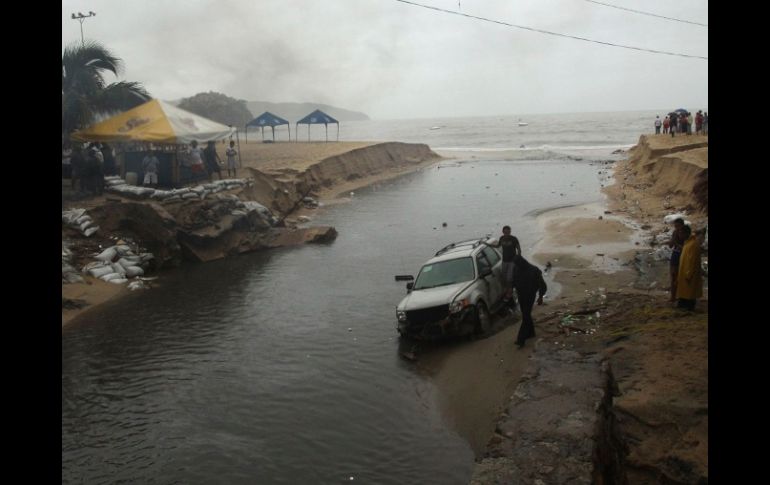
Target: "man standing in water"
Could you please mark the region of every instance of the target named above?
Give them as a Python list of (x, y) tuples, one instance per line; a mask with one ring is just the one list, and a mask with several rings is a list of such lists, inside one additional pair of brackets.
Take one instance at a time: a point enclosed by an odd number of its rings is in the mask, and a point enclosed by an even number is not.
[(541, 270), (527, 261), (521, 256), (515, 257), (515, 267), (513, 281), (513, 285), (516, 289), (517, 294), (522, 317), (522, 321), (515, 344), (520, 348), (524, 346), (526, 340), (535, 336), (534, 323), (531, 313), (535, 302), (539, 305), (543, 305), (543, 297), (547, 290), (547, 286), (543, 278)]
[(511, 227), (506, 225), (502, 230), (503, 234), (498, 240), (497, 244), (483, 243), (489, 246), (502, 248), (503, 257), (502, 260), (502, 270), (506, 291), (504, 299), (509, 302), (512, 298), (514, 265), (515, 257), (521, 255), (521, 250), (519, 242), (516, 237), (511, 235)]

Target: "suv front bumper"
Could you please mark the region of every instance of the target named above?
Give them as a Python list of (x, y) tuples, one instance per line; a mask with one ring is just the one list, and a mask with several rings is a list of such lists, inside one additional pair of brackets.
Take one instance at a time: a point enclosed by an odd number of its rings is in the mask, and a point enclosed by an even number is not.
[(409, 321), (408, 316), (406, 321), (398, 322), (398, 330), (400, 334), (409, 336), (414, 338), (431, 339), (436, 339), (446, 337), (467, 335), (473, 333), (476, 322), (476, 314), (474, 306), (468, 306), (458, 313), (450, 314), (443, 318), (436, 320), (418, 323)]

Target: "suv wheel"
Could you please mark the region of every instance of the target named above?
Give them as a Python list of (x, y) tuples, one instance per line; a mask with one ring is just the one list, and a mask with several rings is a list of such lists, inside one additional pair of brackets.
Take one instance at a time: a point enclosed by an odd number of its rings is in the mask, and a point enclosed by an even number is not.
[(483, 301), (479, 301), (476, 306), (476, 326), (475, 330), (477, 334), (484, 334), (490, 329), (491, 325), (491, 317), (487, 308)]

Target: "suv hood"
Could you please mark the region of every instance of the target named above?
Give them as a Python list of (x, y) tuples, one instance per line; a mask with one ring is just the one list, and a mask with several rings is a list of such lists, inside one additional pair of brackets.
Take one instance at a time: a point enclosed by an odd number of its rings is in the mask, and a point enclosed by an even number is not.
[(414, 310), (447, 304), (449, 304), (460, 291), (473, 282), (467, 281), (455, 284), (419, 290), (414, 290), (401, 300), (397, 308), (402, 311)]

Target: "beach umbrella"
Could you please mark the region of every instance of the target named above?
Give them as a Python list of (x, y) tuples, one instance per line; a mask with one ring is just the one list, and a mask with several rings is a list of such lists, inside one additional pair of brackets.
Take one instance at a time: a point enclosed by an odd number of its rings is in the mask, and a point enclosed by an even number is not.
[(148, 102), (85, 128), (72, 134), (72, 139), (76, 141), (137, 142), (143, 142), (173, 144), (189, 144), (193, 139), (200, 143), (228, 138), (234, 133), (235, 129), (181, 109), (168, 103), (153, 98)]
[(686, 114), (688, 111), (685, 109), (681, 108), (674, 111), (678, 114)]

